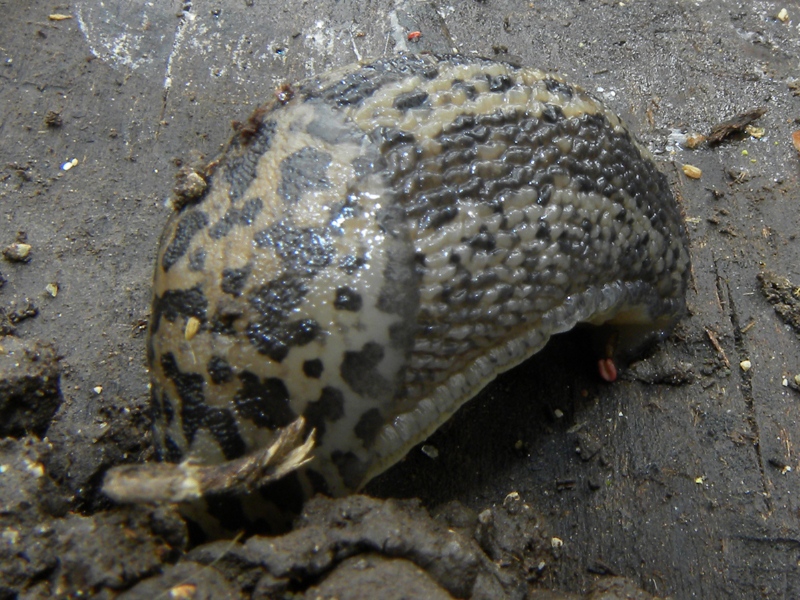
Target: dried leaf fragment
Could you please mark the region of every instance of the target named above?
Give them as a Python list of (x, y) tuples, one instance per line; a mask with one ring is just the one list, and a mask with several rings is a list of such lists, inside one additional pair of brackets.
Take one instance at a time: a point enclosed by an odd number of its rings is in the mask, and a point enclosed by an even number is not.
[(108, 470), (103, 485), (102, 492), (118, 502), (167, 502), (176, 503), (192, 501), (205, 496), (223, 492), (238, 493), (248, 493), (271, 482), (279, 479), (310, 461), (315, 442), (313, 429), (304, 440), (305, 420), (301, 417), (281, 430), (272, 445), (240, 458), (215, 465), (201, 465), (188, 460), (179, 464), (163, 463), (149, 463), (141, 465), (120, 465)]
[(697, 133), (691, 133), (686, 136), (685, 146), (690, 149), (694, 149), (696, 148), (706, 141), (706, 137), (704, 135)]
[(708, 141), (709, 145), (717, 144), (734, 134), (742, 131), (751, 123), (765, 114), (767, 110), (766, 107), (760, 107), (735, 116), (712, 127), (711, 132), (708, 137)]
[(794, 146), (796, 150), (800, 153), (800, 130), (797, 130), (792, 133), (792, 141)]

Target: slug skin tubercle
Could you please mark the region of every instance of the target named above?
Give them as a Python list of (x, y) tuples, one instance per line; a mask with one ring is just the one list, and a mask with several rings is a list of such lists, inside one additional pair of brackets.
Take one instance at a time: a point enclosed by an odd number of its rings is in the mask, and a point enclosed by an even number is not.
[[(281, 481), (278, 503), (293, 505), (315, 492), (339, 495), (355, 491), (422, 441), (490, 380), (539, 351), (551, 336), (583, 323), (609, 323), (637, 333), (623, 344), (667, 331), (683, 313), (690, 265), (685, 227), (666, 180), (616, 115), (580, 89), (536, 70), (481, 58), (423, 55), (388, 58), (336, 70), (292, 87), (293, 98), (257, 111), (246, 133), (233, 138), (204, 195), (171, 216), (162, 237), (154, 276), (154, 297), (147, 348), (152, 377), (156, 444), (160, 458), (171, 463), (188, 459), (207, 465), (239, 459), (269, 445), (282, 429), (301, 416), (316, 433), (315, 460)], [(232, 507), (249, 518), (261, 496), (215, 501), (220, 525), (231, 526)]]

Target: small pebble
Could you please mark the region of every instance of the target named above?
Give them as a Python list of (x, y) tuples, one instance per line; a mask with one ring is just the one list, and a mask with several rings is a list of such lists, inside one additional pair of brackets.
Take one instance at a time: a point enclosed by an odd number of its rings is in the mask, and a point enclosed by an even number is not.
[(744, 371), (746, 372), (750, 370), (752, 366), (752, 364), (750, 360), (744, 360), (740, 362), (740, 368)]
[(44, 122), (47, 127), (55, 128), (62, 127), (63, 121), (60, 113), (49, 109), (45, 115)]
[(176, 177), (176, 183), (173, 192), (174, 196), (173, 201), (176, 210), (200, 197), (205, 191), (207, 187), (207, 182), (205, 178), (193, 169), (186, 167), (179, 171)]
[(78, 159), (75, 158), (62, 164), (61, 169), (66, 172), (67, 171), (74, 167), (78, 165)]
[(756, 127), (752, 125), (745, 126), (745, 132), (754, 138), (761, 139), (765, 134), (765, 127)]
[(25, 243), (15, 242), (3, 249), (2, 253), (7, 260), (15, 262), (26, 262), (30, 259), (29, 255), (31, 250), (31, 245)]
[(427, 456), (432, 459), (438, 458), (439, 454), (438, 449), (434, 446), (426, 444), (421, 447), (421, 451)]

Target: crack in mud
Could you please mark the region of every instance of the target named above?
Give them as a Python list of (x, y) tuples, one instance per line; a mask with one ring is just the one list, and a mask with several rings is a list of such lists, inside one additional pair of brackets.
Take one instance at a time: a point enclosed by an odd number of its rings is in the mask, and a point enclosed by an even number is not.
[[(756, 454), (765, 503), (769, 512), (773, 510), (772, 496), (770, 490), (769, 480), (766, 474), (760, 440), (761, 439), (752, 387), (752, 377), (751, 373), (740, 368), (739, 373), (741, 382), (739, 386), (747, 408), (746, 420), (754, 438), (754, 447)], [(733, 329), (734, 341), (739, 361), (740, 362), (748, 358), (745, 346), (742, 328), (731, 290), (729, 282), (721, 277), (717, 261), (714, 259), (714, 267), (715, 283), (721, 306), (727, 301), (728, 307), (727, 312)]]
[(162, 106), (158, 122), (156, 126), (155, 139), (158, 139), (165, 116), (167, 108), (169, 95), (172, 84), (172, 64), (174, 59), (179, 51), (186, 27), (194, 17), (191, 0), (184, 0), (180, 13), (179, 21), (175, 31), (175, 35), (171, 51), (167, 59), (165, 70), (162, 99)]

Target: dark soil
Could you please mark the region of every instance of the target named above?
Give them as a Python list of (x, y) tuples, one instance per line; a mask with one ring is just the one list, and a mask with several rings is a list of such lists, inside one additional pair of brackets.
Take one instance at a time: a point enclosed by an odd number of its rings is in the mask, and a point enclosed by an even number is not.
[[(418, 3), (309, 1), (141, 2), (79, 0), (71, 4), (0, 0), (0, 205), (0, 332), (0, 581), (0, 598), (97, 597), (282, 597), (555, 597), (800, 598), (800, 467), (794, 443), (800, 436), (800, 341), (790, 321), (800, 279), (799, 156), (790, 134), (800, 128), (798, 2), (642, 0), (500, 0)], [(165, 204), (179, 169), (211, 161), (239, 122), (283, 84), (344, 63), (401, 51), (467, 52), (512, 58), (562, 75), (599, 96), (628, 120), (669, 178), (687, 217), (693, 262), (690, 313), (670, 339), (611, 386), (598, 381), (579, 333), (554, 340), (549, 348), (491, 385), (402, 463), (371, 484), (368, 493), (387, 499), (314, 500), (295, 531), (284, 538), (229, 541), (188, 549), (184, 523), (168, 508), (116, 507), (98, 491), (108, 466), (151, 459), (144, 329), (149, 314), (150, 280), (158, 237), (170, 210)], [(720, 143), (689, 150), (679, 145), (683, 134), (709, 134), (715, 126), (763, 106), (754, 129), (730, 131)], [(686, 163), (703, 170), (699, 180), (683, 175)], [(788, 21), (776, 18), (785, 5)]]

